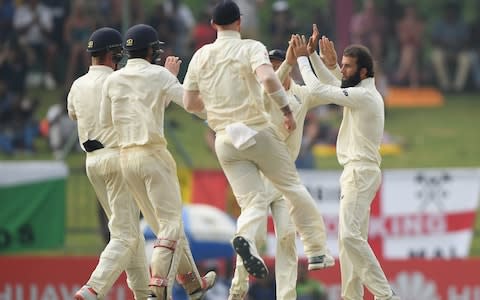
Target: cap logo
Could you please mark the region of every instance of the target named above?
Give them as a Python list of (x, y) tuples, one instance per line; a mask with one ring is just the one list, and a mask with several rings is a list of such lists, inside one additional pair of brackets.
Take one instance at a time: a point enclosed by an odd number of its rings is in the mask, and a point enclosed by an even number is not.
[(86, 47), (90, 48), (93, 48), (94, 44), (93, 40), (91, 40), (88, 42), (88, 46)]
[(134, 40), (130, 38), (130, 40), (129, 38), (126, 42), (126, 46), (133, 46), (134, 42)]

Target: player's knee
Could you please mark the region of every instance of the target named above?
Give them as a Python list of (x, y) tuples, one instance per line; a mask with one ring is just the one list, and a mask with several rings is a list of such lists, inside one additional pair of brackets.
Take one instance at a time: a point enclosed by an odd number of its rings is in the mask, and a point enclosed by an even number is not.
[(253, 191), (248, 193), (240, 195), (236, 195), (239, 205), (240, 206), (242, 210), (244, 210), (248, 208), (258, 208), (265, 209), (266, 211), (267, 205), (266, 200), (266, 196), (265, 192), (264, 192)]
[(339, 241), (340, 243), (346, 250), (356, 248), (361, 241), (361, 237), (359, 236), (354, 235), (350, 234), (345, 234), (339, 238)]
[(285, 248), (287, 247), (291, 247), (291, 245), (295, 245), (296, 236), (295, 231), (288, 231), (278, 236), (280, 246)]

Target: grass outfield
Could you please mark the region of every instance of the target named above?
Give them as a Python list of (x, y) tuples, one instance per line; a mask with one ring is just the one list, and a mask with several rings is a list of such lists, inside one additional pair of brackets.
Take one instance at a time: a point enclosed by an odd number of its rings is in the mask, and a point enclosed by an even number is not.
[[(390, 134), (403, 137), (405, 144), (404, 152), (397, 156), (383, 156), (383, 168), (426, 168), (449, 167), (480, 167), (480, 141), (478, 131), (480, 127), (480, 96), (472, 94), (449, 96), (444, 106), (437, 108), (403, 108), (389, 109), (387, 112), (385, 128)], [(100, 235), (95, 195), (84, 174), (84, 154), (71, 154), (67, 160), (71, 173), (68, 181), (67, 194), (67, 232), (65, 248), (59, 252), (66, 254), (97, 254), (102, 250), (104, 245)], [(208, 168), (219, 168), (216, 159), (206, 146), (204, 139), (206, 125), (200, 120), (173, 105), (167, 109), (166, 120), (170, 127), (166, 131), (169, 147), (175, 158), (179, 167)], [(472, 245), (471, 256), (480, 256), (480, 209), (476, 221), (475, 236)], [(46, 141), (38, 141), (38, 147), (41, 153), (33, 157), (18, 156), (13, 159), (44, 159), (52, 157), (46, 152)], [(340, 169), (335, 157), (324, 157), (317, 164), (324, 169)], [(59, 95), (51, 93), (44, 96), (55, 98)], [(43, 105), (40, 109), (43, 114), (47, 109)]]

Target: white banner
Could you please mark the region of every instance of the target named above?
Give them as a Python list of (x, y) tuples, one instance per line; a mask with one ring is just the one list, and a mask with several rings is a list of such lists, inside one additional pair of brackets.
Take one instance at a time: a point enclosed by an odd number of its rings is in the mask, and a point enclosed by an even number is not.
[[(431, 258), (435, 257), (450, 258), (462, 258), (468, 256), (473, 235), (474, 223), (480, 195), (480, 169), (407, 169), (403, 170), (383, 170), (383, 181), (376, 200), (372, 205), (369, 233), (370, 242), (378, 257), (389, 259), (403, 259), (413, 257)], [(339, 179), (342, 171), (336, 171), (300, 170), (300, 177), (315, 200), (324, 218), (328, 233), (328, 245), (334, 256), (338, 256), (337, 234), (338, 230), (338, 215), (340, 188)], [(267, 246), (267, 255), (275, 256), (275, 238), (270, 231)], [(299, 255), (303, 253), (301, 241), (297, 241)]]

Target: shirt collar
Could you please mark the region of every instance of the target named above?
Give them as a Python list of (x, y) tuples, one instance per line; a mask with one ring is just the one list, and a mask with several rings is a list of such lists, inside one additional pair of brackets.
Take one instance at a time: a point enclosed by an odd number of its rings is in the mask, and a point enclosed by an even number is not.
[(89, 67), (89, 71), (97, 71), (110, 73), (114, 71), (111, 67), (104, 65), (92, 65)]
[(238, 31), (228, 30), (217, 31), (217, 40), (224, 39), (241, 39), (241, 36), (239, 32)]
[(126, 67), (130, 66), (143, 65), (148, 65), (151, 63), (146, 60), (142, 58), (131, 58), (127, 60), (127, 62)]
[(369, 77), (365, 79), (360, 82), (359, 86), (366, 87), (374, 87), (375, 85), (374, 77)]

